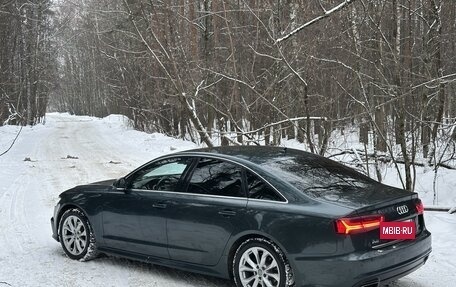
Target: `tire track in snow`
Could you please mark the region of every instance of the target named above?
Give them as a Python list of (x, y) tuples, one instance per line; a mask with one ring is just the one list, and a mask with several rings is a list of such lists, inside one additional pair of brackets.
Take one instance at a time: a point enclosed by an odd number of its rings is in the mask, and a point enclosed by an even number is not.
[[(17, 227), (22, 221), (18, 217), (19, 214), (18, 209), (18, 195), (21, 191), (23, 189), (22, 185), (25, 177), (21, 175), (16, 178), (12, 186), (7, 189), (2, 198), (0, 208), (3, 214), (0, 222), (4, 229), (1, 231), (2, 241), (6, 246), (1, 246), (2, 252), (6, 251), (10, 252), (14, 255), (18, 255), (24, 251), (22, 247), (21, 236), (23, 236), (23, 231)], [(20, 235), (12, 237), (11, 234)]]

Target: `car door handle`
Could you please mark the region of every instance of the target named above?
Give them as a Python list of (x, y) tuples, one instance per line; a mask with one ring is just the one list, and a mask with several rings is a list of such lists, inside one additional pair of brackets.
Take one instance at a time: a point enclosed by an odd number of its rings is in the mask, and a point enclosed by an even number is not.
[(152, 204), (152, 207), (161, 209), (165, 209), (167, 206), (167, 204), (165, 203), (156, 203)]
[(221, 211), (220, 211), (217, 213), (225, 217), (229, 217), (237, 215), (236, 214), (236, 212), (232, 210), (226, 209)]

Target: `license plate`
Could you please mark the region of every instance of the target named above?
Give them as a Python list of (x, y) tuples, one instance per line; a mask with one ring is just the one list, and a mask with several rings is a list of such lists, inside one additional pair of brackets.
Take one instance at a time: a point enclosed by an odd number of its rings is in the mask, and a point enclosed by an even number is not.
[(403, 239), (415, 239), (416, 230), (416, 226), (414, 221), (410, 219), (410, 220), (401, 221), (387, 222), (380, 222), (380, 239), (394, 240)]

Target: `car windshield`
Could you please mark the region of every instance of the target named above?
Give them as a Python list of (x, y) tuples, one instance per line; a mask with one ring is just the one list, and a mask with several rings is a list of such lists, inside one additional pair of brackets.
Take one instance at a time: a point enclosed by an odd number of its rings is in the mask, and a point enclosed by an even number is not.
[(343, 193), (351, 192), (355, 189), (359, 190), (367, 187), (375, 182), (367, 176), (359, 173), (354, 170), (336, 162), (321, 157), (313, 156), (302, 156), (294, 154), (290, 155), (285, 155), (270, 158), (260, 163), (261, 167), (267, 171), (288, 182), (311, 197), (322, 197), (331, 200), (339, 200)]

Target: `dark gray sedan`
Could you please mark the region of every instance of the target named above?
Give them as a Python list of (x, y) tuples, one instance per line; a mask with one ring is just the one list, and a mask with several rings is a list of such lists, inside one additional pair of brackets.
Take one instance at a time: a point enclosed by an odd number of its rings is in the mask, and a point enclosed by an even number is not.
[[(144, 165), (122, 178), (75, 187), (62, 193), (51, 220), (54, 238), (59, 241), (68, 257), (82, 261), (95, 258), (100, 252), (235, 280), (235, 284), (242, 287), (323, 286), (379, 286), (406, 275), (423, 265), (431, 252), (431, 233), (425, 228), (422, 203), (416, 194), (381, 184), (343, 165), (323, 157), (297, 150), (275, 147), (219, 147), (221, 148), (193, 150), (160, 157)], [(380, 239), (379, 227), (382, 222), (413, 222), (415, 239), (395, 240)]]

